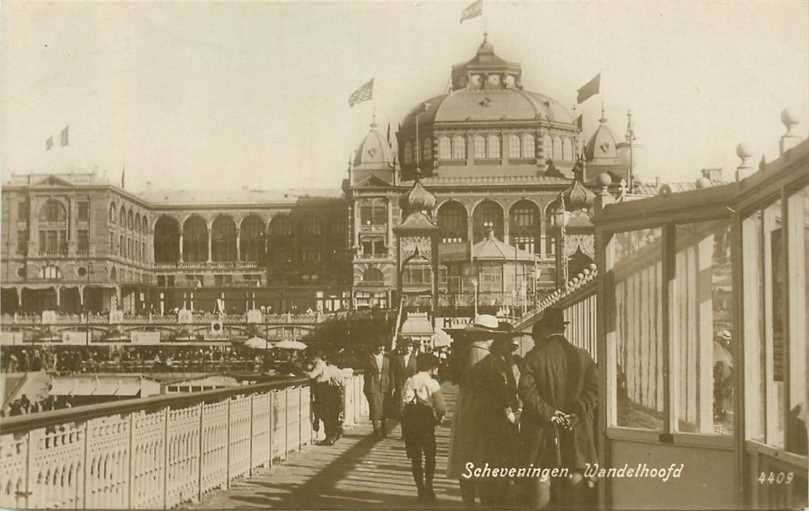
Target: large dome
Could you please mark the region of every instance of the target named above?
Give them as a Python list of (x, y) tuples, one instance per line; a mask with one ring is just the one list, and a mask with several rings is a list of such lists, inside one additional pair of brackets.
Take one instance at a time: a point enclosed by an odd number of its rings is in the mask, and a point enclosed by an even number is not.
[(521, 67), (517, 64), (506, 61), (495, 54), (492, 44), (484, 39), (474, 58), (465, 63), (454, 66), (452, 70), (452, 89), (450, 93), (436, 96), (418, 104), (405, 118), (401, 129), (406, 130), (414, 126), (418, 115), (420, 127), (435, 123), (515, 121), (534, 121), (539, 120), (571, 124), (574, 121), (570, 111), (553, 98), (543, 94), (524, 90), (521, 81)]

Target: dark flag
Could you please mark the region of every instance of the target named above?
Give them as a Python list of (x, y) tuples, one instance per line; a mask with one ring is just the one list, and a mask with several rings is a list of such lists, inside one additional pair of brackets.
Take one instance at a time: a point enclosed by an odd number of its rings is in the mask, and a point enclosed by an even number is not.
[(65, 146), (69, 145), (69, 127), (65, 126), (62, 130), (60, 134), (60, 144), (61, 146)]
[(483, 9), (483, 0), (477, 0), (465, 8), (462, 12), (460, 19), (460, 23), (468, 19), (471, 19), (482, 15)]
[(356, 104), (369, 100), (373, 98), (373, 84), (374, 80), (373, 78), (367, 82), (360, 87), (351, 94), (348, 100), (349, 107), (352, 107)]
[(600, 85), (600, 73), (599, 73), (585, 85), (578, 89), (577, 103), (581, 104), (591, 97), (599, 93)]
[(53, 136), (51, 136), (47, 138), (46, 141), (45, 146), (46, 144), (46, 150), (51, 150), (54, 144)]

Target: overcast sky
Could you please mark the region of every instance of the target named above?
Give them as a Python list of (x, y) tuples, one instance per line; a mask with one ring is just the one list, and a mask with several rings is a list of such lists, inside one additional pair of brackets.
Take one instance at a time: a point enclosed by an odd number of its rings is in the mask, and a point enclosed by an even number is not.
[[(391, 122), (393, 132), (405, 113), (421, 101), (446, 89), (451, 66), (473, 57), (485, 29), (499, 56), (522, 64), (524, 87), (548, 94), (570, 108), (575, 102), (576, 90), (602, 69), (602, 94), (584, 104), (586, 135), (595, 129), (602, 99), (614, 134), (623, 136), (627, 108), (633, 111), (639, 143), (644, 145), (646, 177), (677, 181), (694, 181), (700, 168), (722, 166), (729, 176), (738, 164), (734, 147), (746, 140), (758, 160), (776, 158), (778, 138), (784, 133), (779, 111), (789, 105), (802, 120), (796, 131), (805, 136), (809, 119), (809, 1), (734, 1), (488, 2), (484, 6), (486, 17), (458, 23), (465, 2), (424, 2), (43, 4), (4, 2), (2, 14), (3, 61), (0, 115), (2, 172), (46, 171), (69, 164), (98, 169), (116, 183), (125, 164), (128, 189), (139, 191), (151, 180), (155, 188), (230, 188), (339, 187), (349, 156), (369, 127), (374, 103), (381, 131)], [(347, 99), (353, 89), (375, 76), (375, 101), (348, 108)], [(45, 139), (70, 125), (70, 147), (45, 152)]]

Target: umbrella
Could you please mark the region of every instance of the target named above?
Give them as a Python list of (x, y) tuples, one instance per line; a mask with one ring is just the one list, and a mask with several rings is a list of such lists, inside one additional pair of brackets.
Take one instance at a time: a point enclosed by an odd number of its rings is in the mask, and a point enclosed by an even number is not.
[(272, 343), (260, 337), (252, 337), (245, 341), (244, 345), (250, 348), (260, 350), (265, 350), (272, 347)]
[(299, 350), (303, 350), (307, 348), (307, 345), (299, 341), (293, 340), (282, 340), (274, 345), (275, 348), (282, 349)]

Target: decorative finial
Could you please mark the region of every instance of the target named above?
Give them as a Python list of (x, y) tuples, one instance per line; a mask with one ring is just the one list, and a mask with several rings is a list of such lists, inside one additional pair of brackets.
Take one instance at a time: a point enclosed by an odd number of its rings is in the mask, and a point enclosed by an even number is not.
[(627, 110), (627, 124), (626, 133), (625, 138), (626, 136), (626, 141), (630, 143), (635, 140), (635, 136), (632, 121), (632, 114), (631, 110)]
[(787, 130), (787, 134), (791, 134), (792, 128), (798, 124), (800, 120), (794, 112), (789, 108), (784, 108), (781, 113), (781, 120)]
[(605, 105), (603, 99), (601, 102), (601, 116), (599, 120), (599, 122), (603, 124), (606, 123), (607, 120), (605, 116)]

